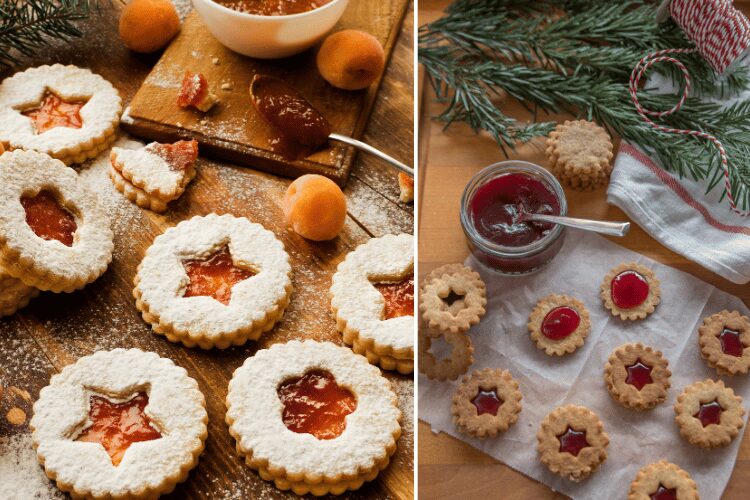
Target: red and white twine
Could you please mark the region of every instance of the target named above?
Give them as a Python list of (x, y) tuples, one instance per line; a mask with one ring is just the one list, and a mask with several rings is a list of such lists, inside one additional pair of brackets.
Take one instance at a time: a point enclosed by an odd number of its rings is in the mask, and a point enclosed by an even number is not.
[[(718, 150), (723, 168), (726, 191), (732, 211), (743, 216), (750, 216), (750, 212), (743, 212), (738, 209), (731, 188), (729, 164), (725, 149), (719, 139), (709, 133), (693, 130), (671, 128), (655, 123), (652, 118), (659, 118), (671, 115), (680, 110), (689, 94), (691, 87), (690, 75), (684, 64), (670, 55), (698, 53), (719, 73), (723, 73), (750, 48), (750, 22), (746, 16), (735, 8), (730, 0), (671, 0), (668, 6), (670, 15), (694, 44), (695, 48), (661, 50), (647, 55), (641, 59), (631, 73), (629, 87), (631, 98), (640, 116), (649, 124), (662, 132), (696, 137), (710, 141)], [(664, 111), (656, 111), (645, 109), (639, 102), (637, 95), (638, 87), (644, 74), (652, 65), (661, 62), (671, 63), (678, 67), (684, 78), (683, 90), (679, 100), (672, 108)]]

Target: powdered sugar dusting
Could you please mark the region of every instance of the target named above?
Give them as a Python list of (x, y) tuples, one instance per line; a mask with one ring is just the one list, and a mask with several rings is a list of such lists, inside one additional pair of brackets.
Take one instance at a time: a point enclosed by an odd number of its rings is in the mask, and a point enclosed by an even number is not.
[(32, 443), (32, 438), (28, 433), (9, 436), (0, 436), (0, 498), (8, 500), (35, 500), (63, 499), (67, 497), (55, 487), (54, 483), (47, 478), (38, 462)]

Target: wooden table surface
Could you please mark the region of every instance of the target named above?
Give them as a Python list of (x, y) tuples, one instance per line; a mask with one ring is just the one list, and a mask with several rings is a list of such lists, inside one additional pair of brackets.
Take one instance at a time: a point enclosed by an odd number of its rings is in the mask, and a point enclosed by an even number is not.
[[(22, 425), (11, 425), (5, 416), (11, 407), (19, 407), (30, 417), (32, 403), (51, 375), (81, 357), (101, 349), (138, 347), (172, 359), (196, 379), (208, 402), (209, 436), (198, 466), (169, 498), (297, 498), (292, 493), (281, 493), (239, 460), (224, 420), (227, 385), (234, 370), (258, 349), (277, 342), (309, 338), (341, 342), (327, 299), (332, 274), (347, 253), (373, 236), (413, 231), (413, 206), (399, 203), (396, 171), (370, 156), (359, 155), (345, 191), (349, 213), (343, 233), (331, 242), (312, 244), (285, 227), (280, 201), (290, 180), (231, 165), (199, 159), (198, 176), (169, 211), (162, 216), (139, 208), (125, 200), (90, 163), (80, 168), (81, 174), (93, 179), (114, 218), (115, 250), (112, 264), (102, 278), (73, 294), (44, 293), (21, 312), (0, 321), (0, 385), (19, 388), (12, 397), (7, 390), (0, 400), (0, 474), (8, 472), (8, 462), (14, 460), (9, 444), (28, 441), (28, 419)], [(138, 314), (131, 293), (135, 269), (153, 238), (182, 220), (212, 212), (229, 213), (261, 223), (284, 242), (294, 270), (294, 295), (282, 321), (259, 341), (223, 351), (184, 348), (152, 333)], [(105, 7), (82, 26), (86, 37), (51, 47), (16, 69), (57, 62), (90, 68), (116, 85), (127, 105), (159, 55), (139, 56), (126, 50), (117, 36), (119, 4), (115, 7)], [(413, 153), (413, 11), (410, 7), (363, 139), (410, 165)], [(350, 497), (385, 498), (413, 498), (413, 377), (386, 373), (399, 396), (403, 433), (390, 466), (376, 478)], [(0, 478), (0, 498), (15, 498), (7, 488), (17, 481), (34, 481), (34, 466), (10, 468), (10, 477)], [(184, 15), (189, 9), (189, 1), (179, 0), (177, 9)], [(29, 392), (28, 402), (20, 395)], [(43, 497), (55, 492), (54, 486)]]
[[(469, 253), (459, 221), (459, 200), (464, 187), (473, 175), (486, 166), (505, 159), (496, 144), (487, 134), (475, 135), (465, 124), (454, 124), (445, 132), (442, 123), (429, 120), (441, 109), (426, 85), (421, 93), (419, 120), (419, 167), (418, 248), (420, 277), (444, 263), (462, 262)], [(500, 498), (504, 500), (551, 499), (566, 498), (547, 487), (515, 471), (466, 443), (445, 434), (433, 435), (428, 424), (420, 420), (418, 428), (418, 477), (420, 498)], [(616, 242), (660, 262), (689, 273), (727, 292), (737, 296), (750, 306), (750, 285), (735, 285), (664, 247), (634, 224), (629, 234)], [(581, 193), (565, 189), (571, 215), (606, 220), (630, 220), (621, 210), (606, 203), (606, 187), (592, 192)], [(746, 432), (739, 453), (735, 469), (722, 498), (729, 500), (748, 498), (750, 487), (750, 432)], [(546, 166), (547, 160), (540, 140), (521, 147), (510, 157)], [(446, 0), (428, 0), (419, 3), (419, 25), (436, 19), (450, 2)], [(509, 115), (528, 120), (529, 116), (515, 102), (505, 102), (502, 109)], [(565, 120), (568, 116), (541, 116), (540, 120)], [(750, 13), (750, 3), (739, 4), (745, 12)]]

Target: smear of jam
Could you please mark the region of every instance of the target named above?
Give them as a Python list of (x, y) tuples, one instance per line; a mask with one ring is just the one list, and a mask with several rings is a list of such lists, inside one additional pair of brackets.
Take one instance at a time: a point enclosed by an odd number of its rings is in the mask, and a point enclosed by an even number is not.
[(206, 79), (203, 74), (186, 71), (184, 75), (180, 90), (177, 97), (177, 104), (181, 107), (196, 106), (206, 98), (208, 91), (208, 84)]
[(60, 204), (51, 192), (43, 190), (34, 196), (23, 196), (20, 201), (25, 211), (27, 224), (37, 236), (45, 240), (56, 240), (69, 247), (73, 245), (74, 236), (77, 226), (74, 216)]
[(541, 214), (560, 215), (560, 203), (553, 191), (542, 182), (530, 176), (520, 173), (509, 173), (498, 176), (479, 188), (470, 201), (472, 222), (477, 231), (486, 239), (500, 245), (513, 247), (525, 246), (541, 239), (553, 229), (553, 224), (523, 221), (523, 214)]
[(480, 390), (477, 395), (471, 400), (472, 404), (476, 407), (477, 415), (490, 414), (496, 416), (499, 409), (504, 402), (503, 400), (499, 398), (497, 394), (494, 390), (490, 391)]
[(148, 404), (149, 398), (146, 393), (140, 392), (133, 398), (123, 403), (113, 402), (103, 396), (90, 396), (89, 418), (92, 424), (83, 430), (77, 441), (101, 443), (109, 455), (113, 465), (118, 466), (128, 448), (134, 443), (153, 440), (161, 438), (160, 432), (154, 428), (144, 410)]
[(559, 451), (569, 453), (575, 456), (577, 456), (583, 448), (590, 446), (586, 438), (586, 431), (577, 431), (568, 426), (566, 431), (557, 437), (560, 443)]
[(349, 390), (338, 385), (334, 377), (330, 372), (323, 370), (308, 371), (304, 376), (289, 380), (280, 385), (277, 392), (283, 407), (282, 419), (286, 427), (293, 432), (310, 434), (319, 439), (332, 439), (338, 437), (344, 431), (346, 426), (345, 417), (353, 412), (357, 405), (356, 398)]
[(701, 404), (698, 411), (698, 412), (693, 416), (701, 421), (703, 427), (714, 424), (719, 424), (723, 410), (719, 402), (715, 400), (711, 402)]
[(650, 495), (650, 500), (677, 500), (677, 496), (676, 489), (671, 489), (666, 487), (660, 483), (656, 491)]
[(639, 391), (647, 385), (653, 383), (653, 380), (651, 376), (652, 368), (644, 363), (638, 358), (635, 363), (626, 367), (627, 373), (626, 383), (627, 383), (635, 387)]
[(239, 282), (251, 277), (255, 274), (251, 271), (234, 265), (228, 246), (225, 246), (205, 258), (184, 260), (183, 265), (186, 271), (189, 281), (183, 297), (200, 296), (209, 296), (225, 305), (229, 304), (233, 286)]
[(178, 172), (185, 172), (193, 166), (198, 156), (198, 142), (194, 140), (188, 141), (178, 141), (172, 144), (152, 143), (147, 146), (146, 150), (157, 155), (165, 161), (171, 170)]
[(562, 306), (553, 309), (547, 313), (542, 322), (541, 331), (544, 336), (553, 340), (560, 340), (566, 338), (576, 330), (580, 323), (580, 316), (576, 310), (567, 306)]
[(267, 75), (255, 75), (250, 90), (252, 102), (260, 115), (271, 127), (278, 136), (271, 141), (272, 150), (288, 159), (298, 159), (309, 155), (326, 144), (332, 129), (330, 124), (325, 117), (306, 100), (301, 94), (282, 79)]
[(279, 16), (302, 13), (316, 9), (327, 4), (332, 0), (213, 0), (221, 5), (237, 11), (256, 15), (275, 16)]
[(631, 309), (637, 307), (643, 303), (648, 297), (650, 288), (647, 279), (636, 271), (628, 270), (619, 274), (612, 280), (611, 287), (611, 296), (614, 303), (619, 309)]
[(32, 122), (36, 134), (41, 134), (51, 129), (58, 127), (81, 128), (84, 123), (80, 115), (80, 110), (87, 103), (84, 101), (66, 101), (52, 92), (46, 91), (39, 106), (35, 108), (23, 111), (22, 114), (30, 118)]
[(743, 351), (745, 347), (741, 340), (740, 332), (725, 328), (718, 336), (720, 341), (722, 352), (728, 355), (739, 357), (743, 356)]
[(401, 281), (393, 283), (374, 283), (375, 288), (381, 293), (385, 300), (385, 319), (388, 319), (405, 316), (413, 316), (414, 312), (414, 279), (412, 275)]

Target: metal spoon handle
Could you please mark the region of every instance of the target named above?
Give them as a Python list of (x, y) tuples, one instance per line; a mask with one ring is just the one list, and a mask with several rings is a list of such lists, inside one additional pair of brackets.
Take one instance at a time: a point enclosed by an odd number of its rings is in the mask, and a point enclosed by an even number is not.
[(334, 133), (331, 133), (328, 138), (340, 141), (379, 157), (380, 158), (391, 164), (399, 170), (414, 178), (414, 173), (413, 169), (409, 167), (381, 151), (363, 142), (350, 137)]
[(569, 227), (590, 231), (610, 236), (622, 237), (626, 235), (630, 227), (630, 223), (626, 222), (622, 223), (592, 220), (540, 214), (528, 214), (525, 218), (532, 221), (555, 223)]

